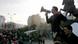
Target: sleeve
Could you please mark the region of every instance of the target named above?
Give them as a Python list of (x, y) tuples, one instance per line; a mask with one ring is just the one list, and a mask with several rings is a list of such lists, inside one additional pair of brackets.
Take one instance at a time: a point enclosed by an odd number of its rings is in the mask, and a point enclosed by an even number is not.
[(46, 22), (49, 23), (51, 22), (51, 16), (49, 19), (47, 13), (45, 16), (46, 16)]

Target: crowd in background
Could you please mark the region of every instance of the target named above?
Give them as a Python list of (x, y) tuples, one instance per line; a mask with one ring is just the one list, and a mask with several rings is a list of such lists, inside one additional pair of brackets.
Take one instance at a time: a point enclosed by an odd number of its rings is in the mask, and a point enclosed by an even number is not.
[(22, 32), (19, 30), (2, 30), (4, 31), (0, 31), (0, 44), (28, 44), (26, 43), (30, 44), (28, 43), (32, 44), (33, 41), (35, 41), (39, 43), (39, 44), (43, 44), (42, 43), (44, 44), (44, 40), (43, 38), (42, 40), (43, 36), (38, 33), (40, 32), (34, 32), (28, 35), (26, 33)]

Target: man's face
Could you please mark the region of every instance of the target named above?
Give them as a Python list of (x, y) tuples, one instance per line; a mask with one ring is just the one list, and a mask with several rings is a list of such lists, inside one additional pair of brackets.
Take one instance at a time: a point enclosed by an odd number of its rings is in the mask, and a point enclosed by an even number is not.
[(66, 27), (64, 27), (64, 31), (65, 35), (67, 35), (71, 33), (71, 31)]
[(58, 12), (54, 9), (56, 8), (52, 8), (52, 10), (51, 10), (53, 14), (56, 14)]

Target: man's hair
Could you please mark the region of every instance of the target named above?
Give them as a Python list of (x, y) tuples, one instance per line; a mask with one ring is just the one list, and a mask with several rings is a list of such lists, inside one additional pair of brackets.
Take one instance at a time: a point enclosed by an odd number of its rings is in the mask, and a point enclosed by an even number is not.
[(72, 32), (72, 26), (68, 25), (67, 25), (63, 27), (67, 27), (69, 31), (70, 29)]
[(55, 8), (56, 11), (58, 11), (58, 8), (55, 6), (52, 7)]

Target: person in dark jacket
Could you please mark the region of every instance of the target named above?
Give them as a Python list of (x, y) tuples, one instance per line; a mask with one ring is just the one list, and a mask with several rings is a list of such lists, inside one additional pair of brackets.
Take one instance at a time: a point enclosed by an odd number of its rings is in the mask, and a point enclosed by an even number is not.
[(63, 40), (67, 42), (69, 44), (78, 44), (78, 38), (72, 31), (72, 27), (69, 25), (65, 26), (64, 27), (64, 31), (65, 35), (63, 36)]
[(58, 13), (58, 8), (55, 6), (53, 6), (52, 11), (53, 15), (49, 18), (48, 17), (48, 13), (46, 13), (45, 17), (46, 15), (46, 19), (47, 23), (50, 23), (51, 24), (52, 32), (58, 32), (60, 28), (59, 26), (61, 23), (61, 21), (66, 21), (67, 20), (66, 17), (64, 17), (59, 11)]
[[(62, 21), (63, 23), (68, 20), (67, 19), (65, 16), (63, 16), (59, 11), (58, 13), (58, 8), (55, 6), (53, 6), (52, 10), (51, 10), (53, 14), (49, 19), (48, 17), (48, 13), (45, 14), (47, 23), (50, 23), (51, 24), (52, 36), (53, 41), (58, 41), (54, 39), (56, 39), (56, 35), (60, 34), (61, 30), (60, 26)], [(57, 38), (58, 38), (58, 37), (57, 36)]]

